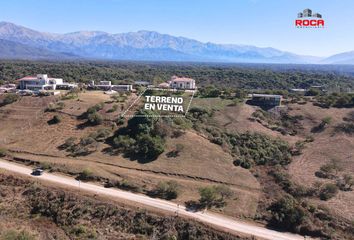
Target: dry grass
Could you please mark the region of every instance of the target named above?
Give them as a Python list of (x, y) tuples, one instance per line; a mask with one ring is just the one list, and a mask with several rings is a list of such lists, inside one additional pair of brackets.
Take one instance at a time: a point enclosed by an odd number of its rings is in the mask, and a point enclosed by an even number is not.
[[(91, 168), (97, 176), (108, 179), (120, 180), (125, 179), (144, 188), (148, 189), (156, 185), (159, 181), (176, 180), (182, 187), (182, 193), (176, 201), (182, 203), (188, 200), (198, 200), (198, 188), (208, 185), (223, 183), (229, 184), (236, 193), (237, 200), (231, 200), (228, 206), (224, 209), (224, 213), (233, 216), (253, 217), (256, 212), (261, 193), (261, 186), (248, 170), (236, 167), (232, 163), (232, 157), (221, 148), (194, 132), (190, 131), (176, 139), (166, 139), (166, 151), (155, 161), (143, 164), (117, 155), (111, 156), (102, 152), (107, 145), (101, 143), (98, 151), (85, 157), (69, 158), (66, 152), (58, 150), (58, 146), (62, 144), (68, 137), (74, 136), (80, 138), (88, 135), (100, 127), (92, 127), (78, 128), (84, 121), (68, 114), (80, 115), (89, 107), (98, 103), (110, 101), (109, 96), (96, 92), (87, 92), (79, 95), (80, 101), (74, 100), (66, 100), (61, 123), (48, 126), (47, 121), (52, 118), (55, 113), (43, 113), (44, 108), (52, 101), (53, 97), (36, 98), (32, 97), (23, 97), (19, 102), (0, 108), (0, 145), (8, 149), (25, 151), (29, 153), (13, 153), (15, 156), (41, 162), (47, 162), (62, 172), (77, 174), (85, 168)], [(294, 181), (308, 186), (319, 180), (314, 174), (323, 164), (333, 159), (337, 159), (344, 168), (343, 172), (354, 173), (354, 138), (343, 134), (334, 134), (334, 128), (351, 109), (324, 109), (314, 106), (310, 103), (305, 105), (291, 104), (289, 114), (305, 116), (301, 122), (304, 128), (297, 136), (284, 136), (263, 126), (259, 123), (248, 120), (256, 108), (245, 104), (234, 106), (227, 106), (227, 102), (216, 98), (212, 104), (208, 99), (195, 99), (191, 106), (204, 106), (215, 109), (214, 119), (215, 123), (230, 131), (241, 132), (249, 131), (258, 132), (274, 137), (279, 137), (293, 144), (309, 135), (314, 135), (315, 141), (307, 144), (301, 156), (295, 157), (289, 167), (289, 171)], [(326, 202), (320, 202), (340, 215), (349, 219), (354, 217), (354, 208), (351, 203), (354, 199), (354, 192), (341, 192), (337, 197)], [(324, 132), (314, 134), (310, 130), (316, 126), (327, 116), (332, 116), (332, 122)], [(175, 148), (176, 144), (181, 144), (185, 147), (178, 157), (167, 157), (167, 153)], [(108, 103), (101, 112), (104, 117), (108, 119), (119, 114), (119, 111), (111, 114), (105, 112), (114, 104)], [(127, 105), (137, 97), (133, 95), (127, 101)], [(46, 154), (51, 156), (40, 156), (32, 153)]]
[[(303, 152), (303, 154), (293, 159), (293, 160), (289, 167), (289, 171), (295, 181), (306, 186), (311, 186), (317, 181), (324, 182), (325, 180), (316, 177), (315, 172), (319, 170), (321, 166), (333, 160), (337, 161), (338, 163), (343, 169), (339, 174), (349, 173), (354, 175), (354, 137), (339, 133), (335, 133), (334, 126), (341, 122), (343, 118), (352, 110), (350, 109), (334, 109), (336, 108), (326, 109), (320, 108), (308, 103), (305, 105), (299, 105), (295, 104), (291, 106), (294, 109), (290, 112), (293, 114), (301, 114), (305, 117), (302, 123), (305, 129), (305, 133), (310, 134), (312, 128), (318, 125), (323, 118), (330, 116), (332, 120), (328, 127), (321, 133), (314, 134), (314, 142), (307, 144)], [(337, 214), (350, 220), (354, 219), (354, 206), (352, 202), (354, 199), (354, 194), (353, 190), (348, 192), (341, 192), (334, 198), (326, 202), (320, 201), (316, 201), (328, 207)]]
[(232, 132), (244, 132), (248, 131), (252, 132), (256, 132), (270, 136), (274, 138), (280, 138), (290, 143), (294, 143), (302, 138), (297, 137), (285, 136), (280, 133), (276, 131), (272, 131), (272, 130), (265, 127), (257, 121), (252, 121), (248, 120), (252, 117), (252, 113), (256, 111), (257, 107), (252, 106), (245, 104), (240, 104), (236, 106), (228, 106), (214, 114), (214, 118), (217, 124)]
[[(101, 152), (108, 145), (101, 143), (98, 151), (85, 157), (74, 158), (66, 157), (67, 153), (57, 148), (69, 137), (74, 136), (78, 138), (86, 136), (101, 127), (92, 127), (78, 128), (84, 121), (76, 118), (92, 105), (110, 100), (106, 95), (90, 92), (79, 94), (79, 100), (65, 100), (65, 108), (61, 111), (62, 121), (58, 124), (48, 126), (47, 121), (52, 118), (55, 113), (45, 113), (38, 108), (39, 113), (38, 117), (32, 118), (31, 109), (15, 112), (21, 115), (21, 121), (14, 122), (13, 118), (18, 116), (11, 113), (1, 120), (7, 127), (2, 134), (11, 135), (2, 145), (9, 149), (20, 151), (11, 153), (17, 157), (36, 161), (49, 163), (53, 168), (63, 172), (76, 174), (87, 168), (92, 169), (95, 175), (105, 179), (120, 180), (124, 179), (141, 187), (147, 189), (151, 188), (161, 181), (176, 180), (181, 187), (182, 192), (176, 201), (182, 203), (189, 200), (198, 200), (198, 188), (213, 184), (228, 184), (235, 192), (236, 199), (231, 200), (228, 206), (224, 209), (224, 213), (232, 216), (243, 217), (253, 217), (256, 212), (260, 189), (259, 184), (249, 171), (233, 165), (231, 156), (223, 151), (221, 147), (211, 143), (206, 139), (193, 132), (188, 132), (179, 138), (167, 139), (166, 144), (166, 151), (155, 161), (143, 164), (133, 160), (127, 159), (119, 155), (109, 155)], [(179, 157), (167, 157), (167, 153), (175, 148), (177, 143), (185, 146)], [(11, 132), (16, 130), (25, 121), (31, 121), (30, 126), (22, 129), (20, 133), (12, 136)], [(26, 108), (21, 101), (3, 109)], [(30, 98), (32, 104), (46, 99)], [(105, 110), (99, 111), (107, 118)], [(111, 104), (106, 104), (104, 108), (109, 108)], [(46, 105), (53, 99), (47, 99)]]

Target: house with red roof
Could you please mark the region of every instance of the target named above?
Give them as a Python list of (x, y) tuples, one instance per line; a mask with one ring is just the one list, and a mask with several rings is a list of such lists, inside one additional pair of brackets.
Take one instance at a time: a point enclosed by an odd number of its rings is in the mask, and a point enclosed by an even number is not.
[(196, 89), (195, 80), (191, 78), (182, 77), (172, 76), (171, 80), (169, 81), (170, 87), (170, 88), (179, 89)]

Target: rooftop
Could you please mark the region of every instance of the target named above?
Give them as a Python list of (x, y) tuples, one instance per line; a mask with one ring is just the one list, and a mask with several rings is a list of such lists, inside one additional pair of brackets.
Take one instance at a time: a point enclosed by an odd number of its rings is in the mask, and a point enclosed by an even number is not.
[[(36, 76), (27, 76), (22, 78), (21, 78), (15, 81), (37, 81), (42, 80)], [(48, 78), (48, 80), (54, 80), (59, 78)]]
[(195, 81), (195, 80), (191, 78), (181, 77), (173, 76), (171, 79), (172, 81), (179, 82), (194, 81)]
[(277, 98), (281, 98), (282, 96), (283, 95), (279, 95), (265, 94), (252, 94), (252, 97), (268, 97)]

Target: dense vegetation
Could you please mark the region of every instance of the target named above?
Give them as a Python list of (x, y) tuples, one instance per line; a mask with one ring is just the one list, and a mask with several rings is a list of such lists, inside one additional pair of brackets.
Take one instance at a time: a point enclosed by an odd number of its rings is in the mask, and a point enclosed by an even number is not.
[[(6, 206), (6, 211), (2, 211), (1, 223), (6, 223), (0, 226), (0, 239), (38, 239), (39, 235), (44, 236), (50, 239), (121, 239), (154, 239), (169, 240), (176, 239), (235, 240), (248, 239), (229, 234), (220, 232), (195, 221), (185, 219), (152, 214), (145, 211), (130, 207), (126, 205), (122, 206), (100, 199), (86, 197), (79, 194), (52, 188), (47, 188), (37, 183), (2, 174), (0, 177), (0, 182), (1, 194), (0, 203)], [(30, 226), (32, 234), (21, 227)], [(16, 230), (11, 230), (11, 223)], [(14, 205), (7, 203), (16, 201)], [(7, 236), (15, 238), (3, 238), (3, 236)], [(16, 186), (16, 192), (12, 190)], [(6, 229), (1, 228), (5, 225)]]
[(167, 63), (143, 63), (121, 62), (56, 62), (0, 61), (0, 80), (13, 81), (27, 75), (33, 75), (39, 73), (48, 73), (50, 76), (61, 77), (67, 81), (84, 82), (88, 82), (92, 80), (108, 80), (114, 83), (128, 83), (137, 80), (147, 80), (156, 83), (169, 80), (172, 75), (178, 75), (190, 77), (196, 79), (198, 86), (212, 84), (223, 87), (233, 87), (251, 89), (278, 89), (301, 88), (308, 88), (314, 85), (326, 85), (327, 88), (340, 86), (343, 90), (349, 87), (354, 88), (354, 79), (351, 75), (354, 71), (351, 69), (344, 69), (346, 75), (341, 75), (338, 69), (334, 71), (327, 70), (332, 68), (323, 68), (320, 66), (302, 66), (250, 65), (238, 64), (240, 65), (205, 64), (191, 63), (187, 64)]
[(177, 182), (172, 180), (170, 181), (163, 181), (159, 182), (157, 186), (151, 191), (147, 194), (154, 197), (158, 197), (160, 198), (169, 200), (177, 198), (179, 193), (179, 186)]
[(154, 112), (150, 111), (144, 111), (142, 110), (137, 112), (136, 117), (131, 118), (128, 122), (127, 126), (119, 129), (115, 134), (113, 138), (113, 146), (127, 155), (134, 158), (135, 157), (143, 161), (148, 160), (153, 160), (157, 158), (164, 150), (164, 138), (168, 136), (169, 132), (169, 128), (164, 124), (162, 120), (157, 117), (154, 117)]
[(228, 140), (232, 147), (232, 151), (235, 155), (240, 157), (233, 163), (249, 169), (251, 165), (275, 165), (279, 164), (282, 165), (286, 165), (290, 163), (291, 157), (291, 153), (290, 148), (287, 143), (279, 139), (272, 139), (264, 135), (256, 133), (245, 133), (241, 134), (228, 134)]
[(272, 130), (278, 131), (285, 135), (287, 134), (292, 135), (296, 135), (298, 131), (298, 130), (302, 129), (301, 123), (300, 122), (303, 118), (304, 117), (300, 115), (292, 116), (287, 113), (287, 111), (280, 111), (279, 114), (274, 114), (270, 112), (259, 109), (252, 114), (252, 119), (249, 120), (255, 120), (262, 124), (264, 126)]
[[(189, 112), (186, 119), (179, 125), (192, 125), (195, 130), (199, 131), (208, 136), (209, 140), (214, 143), (227, 148), (236, 159), (233, 164), (246, 168), (251, 168), (252, 165), (286, 165), (290, 163), (291, 155), (291, 148), (287, 143), (279, 139), (273, 139), (263, 134), (247, 132), (245, 133), (230, 133), (219, 127), (210, 124), (210, 120), (214, 113), (212, 111), (199, 107), (192, 107)], [(186, 121), (190, 121), (191, 123), (186, 123)]]
[(346, 108), (350, 108), (354, 107), (354, 94), (337, 93), (333, 93), (331, 94), (318, 96), (316, 99), (318, 101), (314, 104), (322, 107), (327, 108), (331, 107)]

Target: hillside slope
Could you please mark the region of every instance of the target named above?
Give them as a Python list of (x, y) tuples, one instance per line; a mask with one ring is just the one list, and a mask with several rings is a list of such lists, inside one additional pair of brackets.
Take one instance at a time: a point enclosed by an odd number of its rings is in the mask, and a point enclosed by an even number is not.
[(0, 39), (0, 58), (7, 59), (37, 59), (35, 60), (44, 59), (74, 59), (75, 57), (74, 55), (62, 53), (54, 52), (49, 50), (45, 50), (37, 47), (34, 47), (15, 42), (6, 40)]

